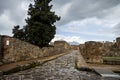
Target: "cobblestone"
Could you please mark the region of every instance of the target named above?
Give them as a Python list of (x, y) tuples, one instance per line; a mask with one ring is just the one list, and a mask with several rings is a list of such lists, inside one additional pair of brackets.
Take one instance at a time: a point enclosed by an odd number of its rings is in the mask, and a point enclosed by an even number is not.
[(71, 53), (58, 58), (54, 60), (50, 61), (46, 63), (41, 66), (38, 66), (34, 68), (27, 70), (16, 73), (9, 75), (4, 75), (5, 80), (101, 80), (101, 77), (98, 75), (92, 72), (80, 71), (79, 72), (76, 68), (75, 70), (75, 58), (77, 55), (77, 51), (72, 51)]

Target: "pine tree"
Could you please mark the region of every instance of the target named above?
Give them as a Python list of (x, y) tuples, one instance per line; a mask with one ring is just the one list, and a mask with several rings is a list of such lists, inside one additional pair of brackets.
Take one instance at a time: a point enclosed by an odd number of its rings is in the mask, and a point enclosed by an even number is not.
[[(49, 42), (53, 39), (56, 32), (56, 28), (54, 24), (55, 22), (61, 20), (59, 19), (61, 18), (56, 15), (54, 14), (56, 13), (51, 11), (52, 5), (49, 5), (49, 3), (53, 0), (34, 0), (34, 4), (30, 4), (29, 7), (28, 12), (28, 16), (26, 20), (25, 20), (27, 24), (22, 28), (24, 29), (18, 29), (20, 28), (15, 26), (13, 30), (13, 34), (15, 34), (12, 36), (20, 39), (31, 43), (32, 44), (36, 45), (40, 47), (44, 47), (49, 45)], [(19, 34), (18, 33), (18, 32), (22, 34), (21, 35)], [(23, 35), (25, 36), (20, 36)]]

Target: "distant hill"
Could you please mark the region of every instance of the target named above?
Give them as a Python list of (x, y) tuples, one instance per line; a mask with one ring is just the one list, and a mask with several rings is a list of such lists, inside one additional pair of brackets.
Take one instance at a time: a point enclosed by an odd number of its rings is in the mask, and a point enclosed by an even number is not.
[(73, 42), (69, 42), (70, 45), (79, 45), (81, 43), (74, 41)]

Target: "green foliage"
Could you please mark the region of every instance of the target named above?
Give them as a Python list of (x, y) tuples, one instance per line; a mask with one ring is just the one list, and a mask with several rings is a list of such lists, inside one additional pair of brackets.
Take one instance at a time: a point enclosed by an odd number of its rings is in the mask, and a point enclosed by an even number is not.
[(56, 28), (54, 24), (55, 22), (61, 20), (59, 19), (61, 18), (56, 15), (54, 14), (56, 13), (51, 11), (52, 5), (49, 5), (49, 3), (53, 0), (34, 0), (34, 4), (30, 4), (29, 7), (28, 12), (28, 16), (26, 20), (25, 20), (27, 24), (21, 29), (20, 30), (18, 25), (14, 27), (13, 32), (14, 35), (12, 36), (21, 40), (23, 40), (29, 42), (40, 47), (44, 47), (49, 45), (49, 42), (53, 39), (56, 32)]
[(18, 25), (16, 26), (14, 26), (13, 33), (14, 33), (14, 37), (19, 39), (24, 40), (23, 38), (24, 34), (23, 29), (18, 29), (21, 27)]
[(120, 57), (109, 57), (105, 56), (107, 57), (103, 57), (103, 60), (120, 60)]

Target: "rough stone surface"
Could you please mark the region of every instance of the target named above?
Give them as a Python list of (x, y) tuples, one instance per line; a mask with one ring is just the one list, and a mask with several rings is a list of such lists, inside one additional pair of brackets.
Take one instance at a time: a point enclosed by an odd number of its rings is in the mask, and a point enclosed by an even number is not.
[(116, 57), (120, 57), (120, 39), (118, 38), (117, 37), (116, 42), (104, 42), (103, 44), (103, 49), (104, 47), (103, 51), (104, 50), (102, 55), (105, 56)]
[(95, 63), (103, 63), (103, 61), (102, 57), (106, 56), (104, 57), (108, 56), (106, 57), (120, 57), (120, 38), (116, 38), (116, 42), (111, 42), (105, 41), (107, 42), (103, 42), (89, 41), (84, 43), (86, 44), (80, 44), (79, 48), (81, 49), (79, 49), (80, 51), (80, 52), (83, 56), (85, 58), (86, 62)]
[(41, 66), (38, 66), (32, 69), (27, 70), (25, 71), (21, 71), (21, 72), (9, 75), (4, 75), (5, 80), (101, 80), (101, 77), (98, 75), (92, 72), (80, 71), (79, 72), (76, 68), (75, 70), (75, 59), (78, 54), (78, 52), (76, 51), (72, 51), (71, 53), (58, 58), (54, 60), (50, 61), (46, 63)]
[(86, 41), (84, 45), (80, 45), (80, 51), (84, 58), (85, 58), (86, 62), (95, 63), (102, 63), (102, 43), (93, 41), (88, 41), (87, 43)]
[(79, 46), (77, 45), (71, 45), (71, 50), (79, 50)]
[(69, 49), (70, 47), (70, 45), (65, 41), (55, 41), (54, 43), (54, 47), (57, 48)]
[[(37, 46), (30, 44), (26, 42), (22, 41), (18, 39), (7, 36), (3, 36), (3, 46), (2, 44), (3, 50), (3, 56), (4, 54), (2, 62), (3, 61), (4, 63), (8, 63), (22, 61), (29, 60), (37, 58), (41, 58), (51, 56), (58, 54), (64, 53), (66, 50), (68, 46), (67, 43), (62, 45), (65, 45), (60, 48), (56, 47), (46, 47), (42, 48), (42, 49)], [(58, 45), (60, 44), (56, 44), (56, 46)]]

